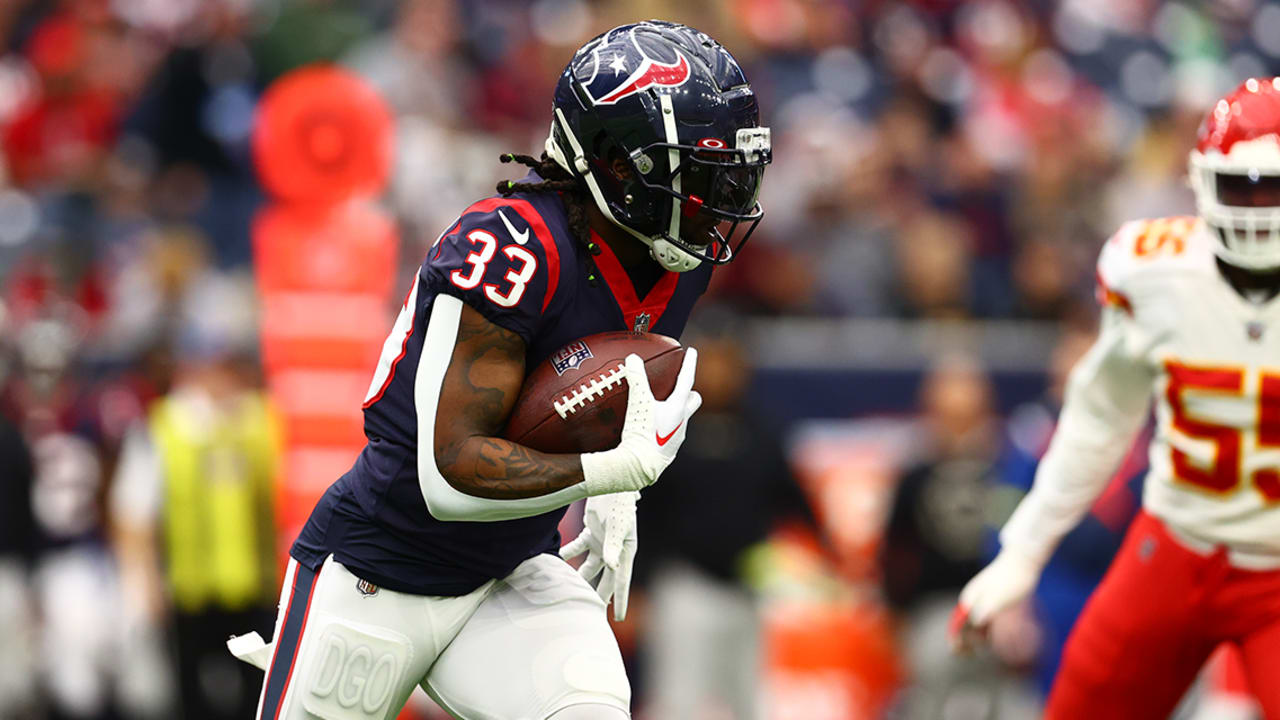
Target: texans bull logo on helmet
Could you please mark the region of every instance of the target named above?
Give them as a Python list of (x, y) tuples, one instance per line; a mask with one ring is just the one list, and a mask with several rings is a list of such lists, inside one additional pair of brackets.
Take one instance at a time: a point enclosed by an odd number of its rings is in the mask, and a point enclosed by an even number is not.
[(617, 28), (584, 47), (579, 54), (587, 53), (590, 60), (590, 74), (580, 77), (583, 90), (593, 105), (611, 105), (651, 88), (675, 88), (684, 85), (692, 75), (689, 59), (676, 47), (639, 42), (633, 28)]
[(658, 20), (617, 27), (588, 43), (572, 57), (556, 86), (552, 125), (546, 145), (547, 155), (566, 171), (583, 180), (603, 217), (649, 247), (652, 257), (666, 270), (685, 272), (705, 263), (721, 264), (731, 261), (741, 250), (764, 214), (758, 199), (763, 170), (773, 158), (769, 129), (760, 125), (758, 107), (751, 87), (735, 59), (710, 37), (694, 29)]
[[(687, 59), (677, 49), (676, 53), (677, 59), (674, 63), (667, 64), (658, 62), (646, 56), (640, 67), (619, 86), (602, 97), (592, 100), (597, 104), (613, 104), (626, 97), (654, 86), (673, 88), (684, 84), (690, 78), (690, 71)], [(621, 61), (622, 56), (618, 55), (616, 60)]]

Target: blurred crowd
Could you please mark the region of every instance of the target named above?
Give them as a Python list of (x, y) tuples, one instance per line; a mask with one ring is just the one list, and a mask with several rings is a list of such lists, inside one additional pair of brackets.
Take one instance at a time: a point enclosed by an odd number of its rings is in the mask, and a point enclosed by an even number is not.
[[(270, 521), (221, 560), (252, 577), (181, 577), (171, 556), (180, 538), (165, 537), (160, 485), (189, 470), (191, 483), (270, 475), (276, 462), (260, 380), (250, 226), (263, 201), (251, 145), (257, 100), (277, 77), (310, 62), (336, 62), (366, 77), (396, 112), (395, 171), (384, 202), (401, 231), (400, 274), (407, 279), (440, 229), (505, 175), (497, 154), (540, 150), (555, 79), (575, 47), (607, 27), (652, 16), (684, 22), (716, 36), (742, 61), (774, 133), (775, 161), (763, 186), (766, 218), (741, 260), (718, 272), (711, 295), (741, 316), (974, 320), (1014, 318), (1064, 324), (1067, 344), (1088, 341), (1096, 250), (1122, 220), (1193, 211), (1184, 162), (1205, 107), (1245, 77), (1280, 72), (1280, 2), (1272, 0), (1186, 2), (1079, 0), (635, 0), (5, 0), (0, 5), (0, 364), (0, 626), (0, 717), (163, 717), (175, 702), (253, 694), (253, 677), (182, 649), (224, 625), (271, 622)], [(940, 474), (986, 489), (990, 459), (1021, 446), (1029, 468), (1052, 421), (1052, 390), (1039, 411), (1024, 408), (993, 435), (989, 388), (969, 359), (950, 358), (907, 411), (948, 418), (948, 408), (981, 406), (984, 422), (956, 417), (934, 455), (904, 459), (898, 510), (889, 506), (885, 598), (907, 619), (982, 564), (981, 542), (954, 568), (955, 535), (931, 540), (912, 527), (918, 493)], [(684, 591), (726, 580), (736, 555), (654, 564), (655, 608), (678, 607)], [(241, 519), (270, 516), (270, 492), (254, 492), (207, 501)], [(750, 517), (733, 554), (747, 550), (773, 517)], [(912, 562), (940, 562), (954, 574), (927, 572), (938, 587), (922, 587)], [(184, 447), (206, 459), (194, 470), (165, 464)], [(263, 429), (264, 447), (231, 431), (248, 423)], [(719, 593), (727, 612), (757, 618), (730, 594)], [(761, 478), (758, 497), (776, 497), (768, 478)], [(182, 436), (192, 417), (206, 434)], [(1012, 488), (1030, 480), (996, 472)], [(734, 432), (763, 433), (752, 420)], [(1103, 529), (1123, 527), (1120, 510)]]

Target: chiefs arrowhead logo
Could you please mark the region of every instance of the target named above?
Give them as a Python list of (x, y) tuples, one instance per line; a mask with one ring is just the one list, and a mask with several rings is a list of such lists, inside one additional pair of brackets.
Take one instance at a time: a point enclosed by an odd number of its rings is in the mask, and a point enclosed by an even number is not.
[(623, 99), (653, 86), (668, 87), (676, 87), (685, 83), (690, 78), (690, 68), (687, 60), (677, 49), (675, 62), (670, 64), (660, 63), (646, 57), (640, 67), (613, 90), (595, 101), (596, 104), (614, 104)]

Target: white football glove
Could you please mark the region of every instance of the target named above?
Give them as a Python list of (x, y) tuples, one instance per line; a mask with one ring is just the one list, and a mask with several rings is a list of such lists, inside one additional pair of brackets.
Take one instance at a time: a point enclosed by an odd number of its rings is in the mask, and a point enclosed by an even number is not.
[(1043, 563), (1017, 550), (1006, 547), (1000, 551), (994, 560), (970, 580), (962, 590), (949, 626), (949, 631), (952, 647), (959, 651), (968, 651), (984, 637), (989, 623), (998, 612), (1027, 598), (1035, 587), (1043, 569)]
[(560, 549), (560, 556), (566, 560), (587, 552), (587, 557), (579, 569), (580, 574), (590, 583), (599, 575), (595, 588), (607, 606), (612, 597), (615, 621), (621, 621), (625, 618), (634, 558), (638, 547), (636, 519), (636, 504), (640, 492), (631, 491), (591, 497), (587, 499), (584, 511), (584, 528), (578, 537)]
[(686, 352), (673, 390), (666, 400), (658, 401), (653, 397), (643, 362), (637, 354), (628, 355), (624, 362), (624, 374), (628, 387), (627, 409), (620, 443), (616, 448), (601, 452), (582, 454), (581, 459), (587, 496), (639, 490), (653, 484), (674, 458), (686, 435), (687, 421), (700, 406), (702, 401), (700, 394), (692, 390), (696, 368), (697, 352), (691, 347)]

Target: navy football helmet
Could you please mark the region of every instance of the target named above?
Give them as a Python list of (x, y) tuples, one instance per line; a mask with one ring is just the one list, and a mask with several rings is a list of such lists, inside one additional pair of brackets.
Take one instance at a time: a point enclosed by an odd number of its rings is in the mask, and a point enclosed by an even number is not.
[[(679, 24), (649, 21), (617, 27), (591, 40), (576, 52), (557, 82), (550, 134), (545, 146), (549, 156), (573, 176), (583, 179), (603, 216), (649, 246), (654, 259), (670, 271), (685, 272), (704, 262), (727, 264), (744, 245), (764, 213), (757, 199), (764, 168), (771, 160), (770, 129), (760, 126), (757, 100), (738, 63), (727, 50), (706, 34)], [(619, 178), (611, 169), (619, 158), (630, 165), (629, 177)], [(689, 238), (691, 226), (710, 227), (704, 238)], [(722, 223), (732, 223), (725, 234), (719, 230)]]

